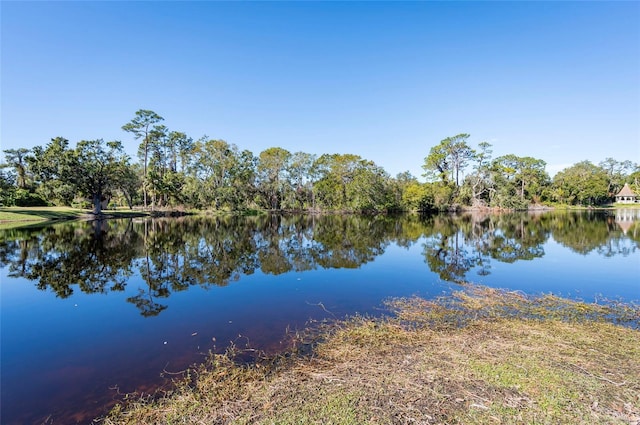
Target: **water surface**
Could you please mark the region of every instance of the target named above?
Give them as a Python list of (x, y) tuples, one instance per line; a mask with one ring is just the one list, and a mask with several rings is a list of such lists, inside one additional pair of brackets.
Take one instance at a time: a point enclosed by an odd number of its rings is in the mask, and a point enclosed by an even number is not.
[(418, 295), (428, 298), (459, 288), (459, 283), (468, 281), (532, 293), (549, 292), (590, 301), (608, 298), (640, 300), (640, 210), (619, 210), (615, 213), (603, 212), (482, 215), (478, 214), (387, 217), (330, 216), (280, 216), (118, 220), (64, 223), (47, 226), (0, 231), (1, 322), (1, 423), (88, 423), (129, 392), (149, 393), (168, 383), (165, 377), (203, 359), (209, 351), (220, 352), (231, 343), (275, 353), (287, 344), (286, 330), (304, 327), (307, 321), (340, 318), (353, 313), (382, 314), (382, 301), (387, 297)]

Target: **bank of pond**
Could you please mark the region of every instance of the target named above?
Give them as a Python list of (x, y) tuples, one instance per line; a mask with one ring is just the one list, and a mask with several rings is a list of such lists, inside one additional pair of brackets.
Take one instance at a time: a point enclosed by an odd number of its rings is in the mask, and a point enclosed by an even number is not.
[[(64, 222), (0, 230), (0, 277), (2, 281), (2, 423), (88, 423), (125, 399), (125, 394), (147, 395), (171, 387), (171, 380), (194, 364), (211, 361), (234, 346), (242, 351), (241, 360), (256, 360), (257, 354), (273, 359), (295, 346), (293, 336), (305, 334), (302, 330), (358, 314), (377, 320), (395, 310), (385, 302), (394, 297), (418, 297), (426, 302), (466, 289), (469, 283), (525, 294), (552, 294), (584, 301), (584, 305), (631, 305), (640, 298), (637, 276), (640, 271), (640, 209), (603, 211), (548, 211), (497, 214), (480, 212), (400, 216), (318, 215), (194, 216), (167, 218), (136, 217), (120, 219)], [(337, 403), (346, 403), (344, 412), (362, 423), (366, 405), (357, 393), (326, 394)], [(627, 324), (625, 336), (637, 340), (637, 331)], [(307, 412), (312, 419), (323, 412)], [(474, 402), (465, 397), (466, 409)], [(593, 376), (602, 373), (587, 368)], [(291, 415), (291, 424), (301, 418)]]
[(276, 356), (256, 356), (253, 363), (238, 362), (239, 356), (249, 350), (233, 346), (226, 354), (210, 355), (202, 365), (178, 374), (170, 391), (151, 397), (132, 395), (128, 402), (118, 404), (108, 415), (96, 421), (105, 424), (207, 423), (270, 424), (330, 423), (334, 424), (451, 423), (477, 424), (496, 423), (633, 423), (640, 419), (640, 406), (637, 398), (640, 381), (639, 307), (619, 304), (590, 304), (549, 296), (532, 296), (468, 284), (463, 290), (431, 300), (414, 297), (388, 300), (386, 304), (393, 314), (380, 318), (358, 316), (297, 333), (289, 350)]

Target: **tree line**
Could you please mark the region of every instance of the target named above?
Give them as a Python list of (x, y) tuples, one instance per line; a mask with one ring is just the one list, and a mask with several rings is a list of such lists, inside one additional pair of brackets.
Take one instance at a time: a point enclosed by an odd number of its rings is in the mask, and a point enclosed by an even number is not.
[(380, 166), (355, 154), (312, 154), (304, 152), (292, 152), (280, 147), (270, 147), (257, 155), (225, 141), (204, 136), (195, 140), (183, 132), (171, 130), (162, 124), (164, 118), (151, 110), (138, 110), (131, 121), (121, 127), (139, 142), (137, 163), (126, 155), (121, 141), (81, 140), (73, 148), (67, 138), (55, 137), (45, 146), (4, 150), (5, 163), (0, 166), (0, 204), (8, 206), (62, 205), (92, 207), (95, 213), (100, 213), (103, 205), (151, 208), (189, 208), (236, 211), (248, 210), (373, 212), (446, 210), (461, 207), (492, 207), (524, 210), (532, 204), (598, 205), (610, 202), (626, 182), (640, 194), (640, 166), (628, 160), (619, 161), (609, 157), (598, 164), (583, 161), (565, 169), (551, 179), (545, 169), (547, 163), (540, 159), (509, 154), (493, 158), (491, 144), (482, 141), (475, 149), (468, 142), (470, 135), (465, 133), (445, 138), (429, 150), (423, 164), (425, 183), (407, 171), (392, 177)]

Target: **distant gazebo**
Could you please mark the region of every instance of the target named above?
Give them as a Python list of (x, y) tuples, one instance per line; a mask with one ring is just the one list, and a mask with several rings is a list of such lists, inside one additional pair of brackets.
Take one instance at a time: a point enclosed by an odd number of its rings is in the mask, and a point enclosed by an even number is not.
[(635, 194), (626, 182), (624, 186), (616, 196), (615, 194), (616, 203), (631, 204), (640, 202), (640, 195)]

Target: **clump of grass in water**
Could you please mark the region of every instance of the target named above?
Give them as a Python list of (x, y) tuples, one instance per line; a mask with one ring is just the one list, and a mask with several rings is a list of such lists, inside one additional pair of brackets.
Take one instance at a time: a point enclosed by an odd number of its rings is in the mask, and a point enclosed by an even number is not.
[[(557, 423), (564, 424), (605, 423), (636, 424), (640, 419), (640, 339), (637, 325), (640, 312), (637, 306), (615, 303), (605, 306), (575, 302), (551, 296), (529, 297), (516, 293), (469, 285), (464, 291), (432, 301), (416, 298), (389, 300), (394, 316), (378, 319), (357, 317), (323, 328), (321, 339), (315, 330), (311, 334), (315, 343), (310, 356), (282, 355), (250, 365), (234, 362), (231, 355), (211, 357), (209, 363), (196, 368), (166, 396), (155, 400), (143, 400), (114, 410), (104, 423), (212, 423), (257, 424), (333, 423), (337, 424), (446, 423), (454, 424), (521, 423)], [(626, 323), (626, 328), (613, 322)]]
[(514, 319), (559, 320), (569, 322), (608, 322), (636, 329), (640, 328), (640, 306), (634, 303), (604, 300), (600, 303), (588, 303), (566, 299), (551, 294), (539, 295), (527, 295), (523, 293), (474, 285), (467, 285), (464, 290), (455, 291), (450, 295), (440, 297), (434, 300), (427, 300), (419, 298), (400, 298), (387, 301), (387, 305), (404, 324), (416, 326), (430, 326), (437, 329), (463, 326), (478, 320)]

